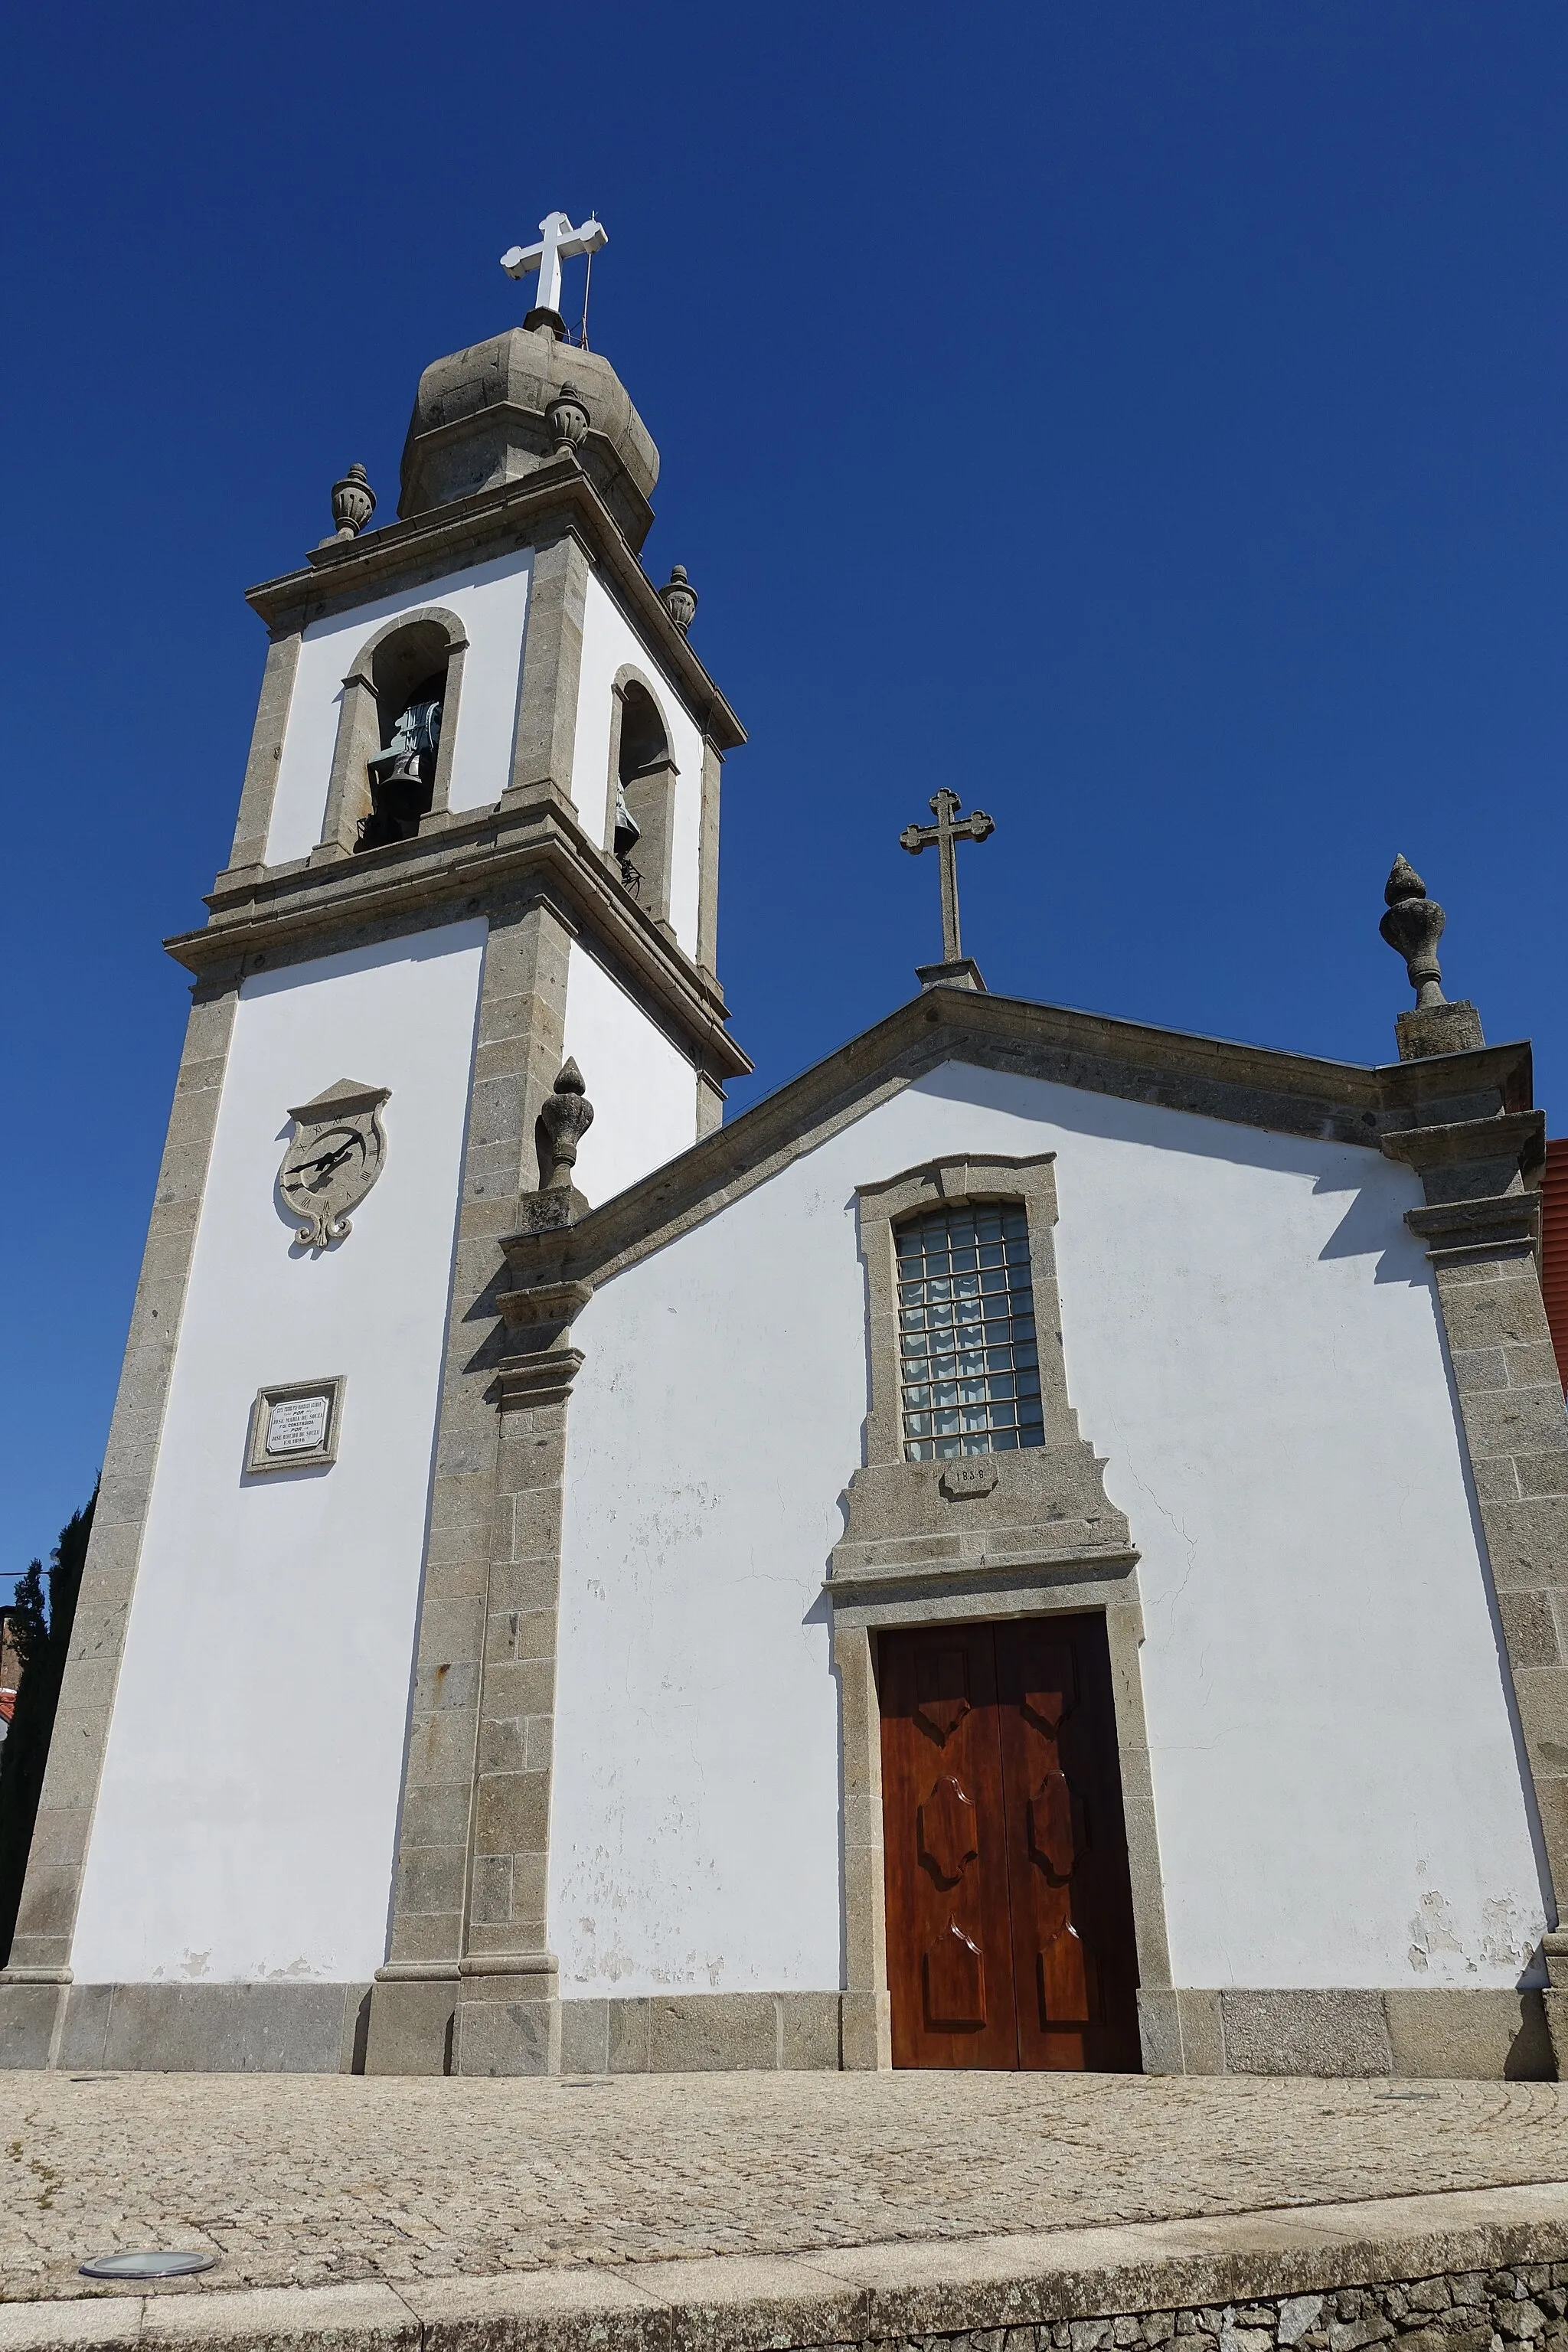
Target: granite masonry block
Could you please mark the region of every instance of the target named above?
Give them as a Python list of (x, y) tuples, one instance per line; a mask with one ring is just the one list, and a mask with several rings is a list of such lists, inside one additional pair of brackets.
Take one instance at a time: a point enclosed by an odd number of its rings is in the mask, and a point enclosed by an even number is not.
[(1531, 1280), (1453, 1286), (1442, 1284), (1445, 1322), (1451, 1348), (1457, 1352), (1480, 1348), (1530, 1346), (1551, 1339), (1539, 1286)]
[(772, 1994), (740, 1994), (726, 1996), (657, 1996), (648, 2000), (648, 2062), (651, 2072), (693, 2072), (776, 2067), (777, 2061), (777, 2025), (774, 1999)]
[(1473, 1461), (1471, 1466), (1478, 1499), (1484, 1505), (1489, 1502), (1512, 1502), (1520, 1499), (1521, 1490), (1519, 1468), (1512, 1457), (1504, 1456)]
[(104, 2042), (104, 2064), (131, 2071), (219, 2073), (233, 2072), (337, 2073), (340, 2067), (346, 2017), (368, 1989), (363, 1985), (260, 1983), (225, 1985), (123, 1984), (115, 1986)]
[(9, 1983), (0, 1978), (0, 2068), (38, 2070), (48, 2065), (61, 1989), (56, 1986)]
[(421, 1657), (417, 1672), (414, 1705), (416, 1714), (450, 1712), (470, 1713), (477, 1702), (479, 1682), (479, 1665), (477, 1659), (453, 1661)]
[(481, 1774), (490, 1775), (519, 1772), (527, 1769), (529, 1765), (526, 1721), (518, 1719), (486, 1719), (480, 1724), (479, 1738), (479, 1769)]
[(486, 1715), (496, 1719), (515, 1719), (553, 1711), (554, 1682), (553, 1659), (505, 1661), (486, 1668), (483, 1702)]
[(1382, 1992), (1369, 1989), (1224, 1990), (1219, 1999), (1228, 2072), (1305, 2075), (1384, 2075), (1394, 2070)]
[(1516, 1675), (1522, 1669), (1561, 1665), (1565, 1662), (1559, 1643), (1558, 1626), (1551, 1594), (1542, 1591), (1525, 1592), (1507, 1591), (1498, 1593), (1498, 1608), (1502, 1622), (1510, 1661)]
[(645, 1999), (610, 1999), (607, 2003), (607, 2071), (612, 2074), (645, 2074), (649, 2071), (649, 2038), (648, 2004)]
[(1513, 1678), (1527, 1745), (1539, 1771), (1543, 1765), (1548, 1774), (1568, 1771), (1568, 1666), (1552, 1664), (1527, 1668), (1516, 1665)]
[(398, 1909), (422, 1915), (454, 1910), (461, 1906), (466, 1876), (466, 1856), (463, 1845), (410, 1845), (405, 1840), (401, 1847), (397, 1880)]
[(1565, 1420), (1563, 1391), (1554, 1383), (1532, 1389), (1512, 1389), (1466, 1397), (1463, 1416), (1472, 1452), (1479, 1454), (1535, 1454), (1558, 1446), (1563, 1441)]
[(1149, 2074), (1181, 2074), (1184, 2071), (1179, 2008), (1176, 1991), (1141, 1988), (1136, 1995), (1143, 2071)]
[(468, 1788), (456, 1783), (411, 1783), (405, 1790), (401, 1833), (404, 1843), (411, 1847), (462, 1845), (467, 1838), (470, 1804)]
[(475, 1854), (469, 1899), (470, 1917), (475, 1921), (491, 1925), (510, 1922), (512, 1916), (513, 1896), (513, 1864), (511, 1855)]
[[(427, 1964), (450, 1960), (456, 1969), (456, 1957), (461, 1948), (462, 1914), (398, 1915), (392, 1939), (394, 1959), (398, 1962)], [(455, 2000), (456, 1989), (455, 1977), (452, 1990)]]
[(477, 1853), (486, 1854), (543, 1853), (547, 1843), (549, 1821), (549, 1776), (543, 1773), (511, 1773), (486, 1776), (479, 1780), (477, 1795), (475, 1837)]
[(834, 2071), (840, 2065), (840, 1995), (836, 1991), (784, 1992), (776, 1996), (778, 2013), (778, 2065), (785, 2071)]
[(1226, 2072), (1225, 2036), (1218, 1992), (1213, 1990), (1180, 1988), (1176, 1995), (1181, 2029), (1184, 2071), (1194, 2074), (1215, 2075)]
[(1405, 2077), (1455, 2080), (1551, 2079), (1554, 2069), (1540, 1993), (1496, 1989), (1426, 1987), (1386, 1990), (1383, 1997), (1395, 2073)]
[(1568, 1445), (1539, 1454), (1517, 1457), (1514, 1465), (1521, 1492), (1526, 1497), (1568, 1496)]
[(562, 2000), (562, 2072), (563, 2075), (601, 2075), (608, 2073), (608, 2021), (610, 2003), (605, 1998)]
[(407, 1779), (409, 1785), (460, 1785), (466, 1792), (471, 1784), (476, 1735), (472, 1714), (454, 1710), (416, 1714), (411, 1731)]
[(1516, 1504), (1484, 1504), (1483, 1519), (1494, 1579), (1499, 1588), (1536, 1589), (1560, 1581), (1568, 1560), (1568, 1495), (1530, 1498)]

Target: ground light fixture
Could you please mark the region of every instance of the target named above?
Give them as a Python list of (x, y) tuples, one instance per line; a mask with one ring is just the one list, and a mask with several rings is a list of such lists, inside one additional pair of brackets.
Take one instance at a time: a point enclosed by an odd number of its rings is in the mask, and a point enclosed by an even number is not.
[(93, 2278), (114, 2280), (139, 2280), (184, 2276), (206, 2271), (216, 2265), (217, 2256), (213, 2252), (195, 2251), (132, 2251), (94, 2257), (79, 2265), (79, 2274)]

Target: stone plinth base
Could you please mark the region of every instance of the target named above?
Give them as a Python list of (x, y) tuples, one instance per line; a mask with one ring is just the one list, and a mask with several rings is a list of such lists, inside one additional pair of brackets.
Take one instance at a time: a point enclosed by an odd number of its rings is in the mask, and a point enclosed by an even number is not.
[(953, 987), (985, 992), (985, 985), (976, 963), (971, 958), (963, 958), (953, 961), (942, 962), (916, 968), (916, 975), (923, 991), (940, 987)]
[(451, 2071), (463, 2075), (557, 2075), (562, 2070), (562, 2014), (556, 1959), (548, 1952), (472, 1955), (460, 1961)]
[(69, 1969), (35, 1970), (18, 1969), (0, 1971), (0, 2067), (21, 2069), (47, 2068), (55, 2063), (58, 2032), (61, 2025), (71, 1979)]
[[(483, 1954), (458, 1963), (393, 1965), (364, 1984), (79, 1984), (0, 1973), (0, 2068), (206, 2073), (252, 2072), (415, 2076), (887, 2071), (890, 2066), (889, 2007), (886, 1991), (682, 1993), (562, 2000), (552, 1956)], [(1548, 2081), (1568, 2070), (1568, 1983), (1543, 1991), (1432, 1987), (1400, 1989), (1145, 1989), (1138, 1995), (1144, 2072), (1150, 2074)], [(1560, 1971), (1568, 1955), (1548, 1955)]]
[(1543, 1996), (1538, 1990), (1430, 1987), (1141, 1990), (1138, 2000), (1145, 2073), (1158, 2074), (1551, 2081), (1558, 2072)]
[(1479, 1015), (1472, 1003), (1458, 1000), (1422, 1009), (1413, 1009), (1397, 1015), (1395, 1024), (1399, 1057), (1403, 1061), (1481, 1048), (1485, 1042)]
[(259, 1982), (236, 1983), (166, 1982), (72, 1984), (16, 1980), (0, 1973), (0, 2067), (108, 2068), (129, 2073), (361, 2073), (371, 1988), (362, 1983)]
[(459, 1983), (457, 1962), (432, 1964), (389, 1965), (378, 1971), (371, 1994), (363, 2071), (370, 2075), (440, 2076), (454, 2072), (455, 2021)]

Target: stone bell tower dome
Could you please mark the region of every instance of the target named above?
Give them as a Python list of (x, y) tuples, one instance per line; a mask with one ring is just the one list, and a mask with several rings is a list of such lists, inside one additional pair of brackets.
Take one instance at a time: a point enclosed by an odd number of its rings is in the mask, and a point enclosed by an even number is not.
[[(199, 927), (166, 943), (194, 979), (194, 1005), (107, 1459), (82, 1610), (107, 1629), (89, 1669), (71, 1668), (1, 2011), (24, 2063), (44, 2063), (110, 1984), (175, 2066), (221, 2042), (243, 2010), (281, 2065), (335, 2068), (345, 2030), (373, 2069), (439, 2072), (452, 2045), (477, 2072), (551, 2067), (560, 2041), (542, 1859), (552, 1762), (554, 1571), (527, 1548), (557, 1505), (573, 1351), (541, 1359), (500, 1315), (506, 1234), (573, 1220), (681, 1152), (719, 1121), (725, 1080), (746, 1070), (715, 971), (721, 766), (744, 732), (688, 635), (698, 596), (679, 566), (661, 590), (642, 568), (658, 454), (613, 366), (567, 341), (552, 307), (424, 370), (406, 440), (397, 519), (382, 523), (363, 467), (334, 486), (334, 532), (247, 596), (270, 641), (231, 851)], [(313, 1657), (340, 1662), (319, 1691), (295, 1687), (287, 1741), (255, 1706), (255, 1670), (289, 1619), (313, 1624)], [(163, 1772), (170, 1685), (190, 1693), (199, 1769)], [(201, 1983), (186, 1981), (190, 1950), (211, 1955)]]
[[(658, 476), (658, 451), (615, 370), (602, 355), (559, 341), (550, 330), (520, 327), (431, 363), (421, 376), (402, 460), (399, 515), (405, 519), (531, 474), (548, 463), (559, 446), (570, 446), (634, 550), (640, 551), (653, 520), (650, 499)], [(589, 420), (574, 439), (575, 410)]]

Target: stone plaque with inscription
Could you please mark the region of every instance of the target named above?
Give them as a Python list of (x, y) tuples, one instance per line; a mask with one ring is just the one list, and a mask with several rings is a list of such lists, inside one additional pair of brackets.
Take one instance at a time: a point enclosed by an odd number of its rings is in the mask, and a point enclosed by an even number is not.
[(246, 1465), (247, 1474), (331, 1465), (336, 1458), (344, 1381), (342, 1376), (310, 1381), (278, 1384), (259, 1390), (253, 1406)]

